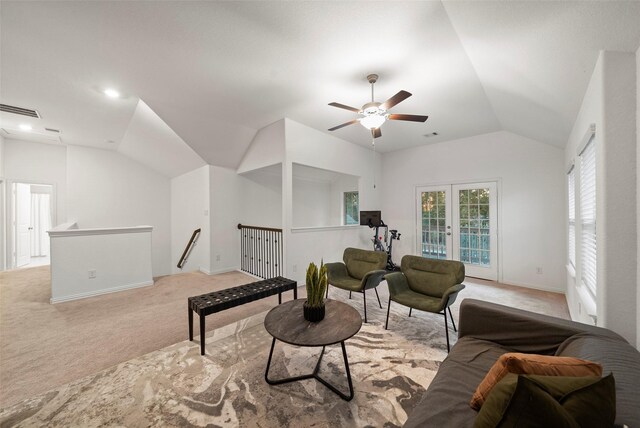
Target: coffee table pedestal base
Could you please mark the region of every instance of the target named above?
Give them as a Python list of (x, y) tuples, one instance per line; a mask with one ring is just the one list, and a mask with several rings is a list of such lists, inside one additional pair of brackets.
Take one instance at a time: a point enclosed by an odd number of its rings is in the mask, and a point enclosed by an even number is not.
[(317, 380), (336, 394), (345, 401), (349, 401), (353, 399), (354, 393), (347, 355), (344, 341), (340, 342), (342, 348), (342, 352), (345, 365), (349, 389), (349, 395), (345, 394), (329, 383), (318, 375), (319, 368), (325, 351), (326, 346), (323, 346), (320, 356), (315, 367), (314, 371), (310, 374), (287, 378), (272, 380), (268, 377), (271, 362), (276, 340), (277, 339), (273, 338), (265, 374), (265, 379), (268, 384), (272, 385), (276, 385), (313, 378)]

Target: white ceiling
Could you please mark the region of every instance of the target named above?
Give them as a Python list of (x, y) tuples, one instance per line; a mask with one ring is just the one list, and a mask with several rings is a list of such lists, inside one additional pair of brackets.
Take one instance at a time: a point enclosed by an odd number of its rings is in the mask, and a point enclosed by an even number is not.
[[(353, 113), (327, 106), (332, 100), (360, 108), (371, 97), (365, 75), (377, 72), (376, 99), (381, 102), (403, 88), (414, 95), (394, 108), (391, 112), (430, 115), (427, 123), (389, 122), (382, 126), (383, 137), (376, 141), (376, 149), (383, 152), (486, 133), (502, 129), (560, 147), (566, 143), (600, 49), (635, 51), (640, 43), (640, 2), (271, 2), (1, 2), (1, 58), (0, 97), (3, 103), (38, 109), (43, 119), (31, 121), (36, 130), (46, 127), (61, 129), (63, 143), (106, 147), (105, 140), (125, 141), (139, 98), (207, 163), (236, 168), (257, 130), (285, 116), (322, 131), (355, 117)], [(370, 146), (369, 133), (358, 124), (331, 133), (354, 143)], [(124, 93), (124, 99), (107, 99), (100, 91), (111, 86)], [(2, 113), (2, 126), (16, 127), (23, 117)], [(146, 145), (131, 150), (144, 155), (155, 156)], [(440, 135), (426, 139), (423, 135), (435, 131)]]

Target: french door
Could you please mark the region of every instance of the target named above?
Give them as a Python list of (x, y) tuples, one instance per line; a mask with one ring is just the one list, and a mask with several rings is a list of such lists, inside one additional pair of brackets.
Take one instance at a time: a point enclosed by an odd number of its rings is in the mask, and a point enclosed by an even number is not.
[(417, 187), (417, 211), (418, 253), (424, 257), (439, 259), (450, 259), (462, 261), (465, 265), (466, 275), (491, 280), (498, 280), (497, 221), (497, 186), (495, 181), (450, 185)]

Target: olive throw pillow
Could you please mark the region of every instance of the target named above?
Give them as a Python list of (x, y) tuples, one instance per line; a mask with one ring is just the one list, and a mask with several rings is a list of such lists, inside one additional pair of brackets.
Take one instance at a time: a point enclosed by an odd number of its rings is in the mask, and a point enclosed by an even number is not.
[(518, 353), (505, 353), (499, 357), (478, 386), (471, 399), (470, 406), (476, 410), (479, 410), (494, 386), (508, 373), (521, 374), (547, 375), (552, 376), (570, 376), (574, 377), (583, 376), (602, 376), (602, 366), (597, 363), (572, 357), (565, 357)]
[(502, 427), (546, 427), (571, 428), (612, 427), (615, 419), (615, 382), (612, 374), (604, 378), (524, 375), (509, 374), (498, 383), (487, 399), (475, 421), (474, 428)]

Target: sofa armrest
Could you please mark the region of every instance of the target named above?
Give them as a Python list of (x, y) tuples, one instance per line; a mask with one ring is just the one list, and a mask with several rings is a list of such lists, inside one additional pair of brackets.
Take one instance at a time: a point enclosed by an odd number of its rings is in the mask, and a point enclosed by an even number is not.
[(402, 272), (394, 272), (386, 275), (385, 278), (387, 282), (389, 290), (390, 297), (397, 295), (404, 291), (409, 290), (409, 286), (407, 280), (405, 276)]
[(377, 287), (383, 279), (387, 272), (386, 270), (375, 270), (366, 273), (362, 280), (363, 290), (365, 290)]
[(535, 313), (497, 304), (473, 299), (464, 299), (460, 305), (459, 328), (458, 337), (470, 336), (475, 338), (494, 342), (517, 352), (552, 355), (563, 341), (577, 333), (586, 332), (623, 339), (617, 334), (605, 329), (550, 316)]

